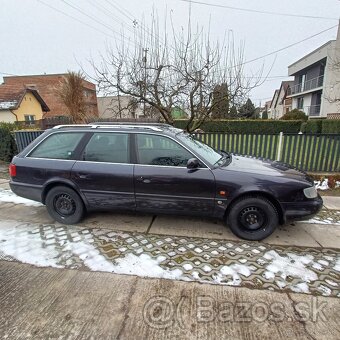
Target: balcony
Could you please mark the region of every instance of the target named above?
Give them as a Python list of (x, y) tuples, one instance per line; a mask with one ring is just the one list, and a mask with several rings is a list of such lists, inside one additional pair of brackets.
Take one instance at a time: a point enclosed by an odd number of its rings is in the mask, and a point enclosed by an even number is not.
[(322, 87), (323, 85), (324, 76), (323, 75), (306, 81), (304, 83), (300, 83), (293, 86), (289, 88), (288, 89), (287, 95), (290, 96), (291, 96), (305, 92), (306, 92)]
[(301, 110), (308, 116), (312, 117), (316, 117), (320, 116), (320, 113), (321, 105), (314, 105), (310, 106), (306, 106), (302, 109)]

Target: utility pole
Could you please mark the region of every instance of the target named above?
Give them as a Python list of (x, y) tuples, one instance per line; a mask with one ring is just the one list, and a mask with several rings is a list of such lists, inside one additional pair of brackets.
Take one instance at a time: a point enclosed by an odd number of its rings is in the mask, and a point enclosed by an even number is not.
[(144, 48), (143, 50), (144, 54), (143, 56), (144, 70), (144, 90), (143, 97), (144, 95), (143, 106), (143, 114), (145, 118), (146, 110), (146, 104), (145, 100), (146, 96), (146, 90), (147, 72), (146, 66), (147, 64), (147, 58), (148, 48)]

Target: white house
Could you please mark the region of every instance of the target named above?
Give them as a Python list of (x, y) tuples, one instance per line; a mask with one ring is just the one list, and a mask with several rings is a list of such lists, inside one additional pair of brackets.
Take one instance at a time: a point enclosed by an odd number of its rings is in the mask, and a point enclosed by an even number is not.
[(294, 83), (289, 90), (288, 97), (292, 99), (292, 109), (296, 108), (305, 112), (310, 118), (317, 117), (326, 117), (329, 115), (339, 114), (340, 110), (338, 103), (334, 100), (340, 98), (340, 24), (339, 26), (337, 39), (329, 41), (307, 55), (297, 61), (288, 67), (289, 76), (295, 76)]

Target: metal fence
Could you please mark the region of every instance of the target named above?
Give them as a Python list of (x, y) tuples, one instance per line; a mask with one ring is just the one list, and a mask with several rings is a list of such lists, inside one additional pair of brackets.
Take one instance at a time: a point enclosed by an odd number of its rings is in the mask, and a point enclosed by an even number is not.
[[(204, 133), (202, 134), (197, 134), (196, 137), (216, 149), (224, 150), (235, 154), (252, 156), (265, 159), (278, 160), (292, 165), (298, 168), (306, 171), (321, 172), (340, 172), (340, 135), (338, 134), (272, 134), (236, 134), (214, 133)], [(21, 151), (44, 131), (15, 131), (15, 138), (19, 152)]]
[(14, 132), (14, 136), (16, 143), (18, 151), (19, 152), (20, 152), (33, 141), (45, 131), (41, 130), (36, 130), (26, 131), (20, 130), (22, 131), (16, 131)]
[(281, 161), (292, 165), (302, 170), (316, 172), (340, 172), (340, 134), (289, 134), (269, 135), (243, 134), (203, 133), (205, 134), (197, 134), (196, 137), (211, 146), (215, 148), (241, 155), (247, 155), (262, 158)]

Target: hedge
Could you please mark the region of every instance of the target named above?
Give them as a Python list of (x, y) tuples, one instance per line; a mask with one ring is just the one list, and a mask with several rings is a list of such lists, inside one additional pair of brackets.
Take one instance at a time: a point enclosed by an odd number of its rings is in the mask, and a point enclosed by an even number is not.
[(340, 120), (323, 120), (322, 125), (322, 133), (340, 133)]
[(0, 124), (0, 160), (7, 162), (10, 162), (13, 157), (17, 152), (16, 144), (13, 136), (11, 132), (12, 128), (11, 124), (1, 123)]
[[(205, 132), (212, 132), (241, 133), (268, 134), (278, 134), (279, 132), (290, 133), (296, 133), (300, 132), (301, 125), (301, 121), (291, 120), (286, 121), (282, 120), (216, 120), (207, 121), (202, 124), (200, 128)], [(175, 120), (174, 124), (176, 127), (184, 129), (187, 123), (187, 120)]]
[(302, 123), (301, 127), (301, 131), (304, 133), (321, 133), (322, 131), (323, 119), (311, 119), (306, 122)]

